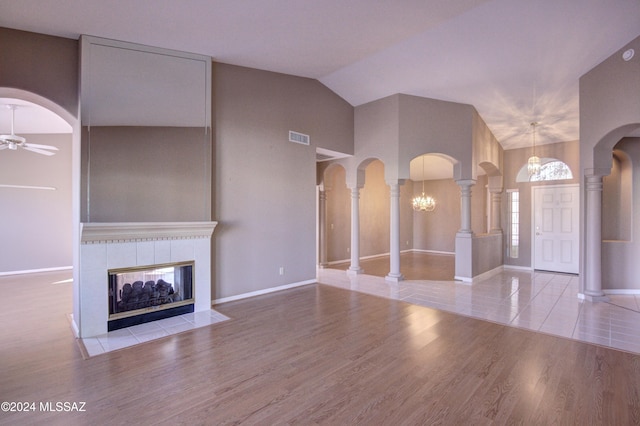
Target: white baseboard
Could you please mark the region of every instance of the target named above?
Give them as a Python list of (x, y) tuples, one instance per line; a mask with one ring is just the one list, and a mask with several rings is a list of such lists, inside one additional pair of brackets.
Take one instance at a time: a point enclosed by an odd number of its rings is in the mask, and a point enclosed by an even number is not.
[[(359, 260), (367, 260), (391, 255), (388, 253), (381, 253), (383, 254), (378, 254), (366, 256), (363, 256), (359, 257)], [(348, 259), (333, 261), (331, 261), (326, 264), (330, 265), (344, 263), (348, 263), (352, 260), (350, 258)]]
[[(415, 252), (431, 254), (446, 255), (455, 255), (455, 252), (440, 251), (434, 250), (412, 249), (406, 249), (399, 252), (404, 253), (410, 253)], [(360, 257), (359, 259), (362, 260), (372, 259), (381, 257), (390, 256), (390, 253), (381, 253), (383, 254), (378, 254)], [(327, 262), (327, 265), (331, 265), (344, 263), (348, 263), (352, 260), (350, 258), (348, 259), (332, 261)]]
[(68, 319), (70, 323), (71, 328), (75, 338), (79, 338), (80, 332), (79, 334), (79, 329), (76, 322), (75, 321), (74, 316), (71, 312), (71, 314), (68, 314)]
[(217, 299), (211, 301), (212, 305), (239, 300), (270, 293), (288, 289), (306, 285), (315, 283), (317, 282), (316, 278), (311, 280), (307, 280), (285, 285), (265, 289), (256, 291), (228, 297)]
[(413, 249), (409, 251), (415, 252), (431, 254), (448, 255), (455, 255), (455, 252), (442, 251), (434, 250), (414, 249)]
[(71, 266), (63, 266), (65, 267), (44, 268), (40, 269), (26, 270), (14, 271), (0, 272), (0, 276), (4, 276), (19, 275), (35, 273), (51, 272), (67, 270), (71, 270), (74, 268)]
[(500, 266), (476, 276), (474, 276), (472, 281), (475, 282), (488, 278), (501, 272), (503, 272), (504, 268), (502, 264)]
[(640, 289), (604, 289), (602, 290), (605, 295), (640, 295)]
[(505, 269), (513, 270), (517, 270), (531, 272), (533, 271), (533, 268), (531, 267), (524, 266), (510, 265), (504, 264), (503, 267)]
[(503, 265), (500, 266), (476, 276), (472, 277), (473, 278), (455, 276), (453, 280), (460, 281), (465, 284), (471, 284), (488, 278), (503, 271), (505, 269)]

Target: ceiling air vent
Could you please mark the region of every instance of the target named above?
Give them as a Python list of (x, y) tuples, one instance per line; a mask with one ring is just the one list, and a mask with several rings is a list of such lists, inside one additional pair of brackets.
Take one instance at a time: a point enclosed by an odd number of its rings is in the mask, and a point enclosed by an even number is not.
[(310, 145), (310, 139), (309, 135), (307, 135), (297, 132), (293, 131), (289, 131), (289, 141), (292, 142), (301, 144), (306, 145)]

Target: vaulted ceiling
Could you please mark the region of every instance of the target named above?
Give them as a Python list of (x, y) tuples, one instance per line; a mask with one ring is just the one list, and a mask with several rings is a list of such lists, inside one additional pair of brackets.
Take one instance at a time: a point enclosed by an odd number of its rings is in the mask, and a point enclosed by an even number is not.
[(208, 55), (216, 61), (317, 79), (354, 106), (397, 93), (403, 93), (474, 105), (503, 147), (508, 149), (529, 144), (529, 122), (538, 121), (538, 143), (578, 140), (578, 78), (640, 34), (640, 1), (636, 0), (324, 0), (135, 0), (60, 0), (45, 2), (38, 0), (0, 0), (0, 26), (72, 38), (85, 34)]

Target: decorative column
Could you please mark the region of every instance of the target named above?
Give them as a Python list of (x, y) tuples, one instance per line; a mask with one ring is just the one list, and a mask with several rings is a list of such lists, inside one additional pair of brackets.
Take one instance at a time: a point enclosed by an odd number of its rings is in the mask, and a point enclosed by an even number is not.
[(351, 188), (351, 264), (347, 272), (349, 274), (359, 274), (363, 272), (359, 265), (359, 189), (361, 188), (357, 187)]
[(599, 175), (587, 175), (586, 177), (585, 232), (585, 236), (584, 240), (585, 244), (585, 265), (584, 294), (586, 299), (592, 301), (596, 301), (607, 300), (602, 289), (602, 261), (601, 257), (602, 237), (602, 203), (603, 177)]
[(472, 234), (471, 223), (471, 186), (475, 185), (475, 180), (459, 180), (455, 182), (460, 186), (461, 190), (461, 227), (457, 233)]
[(475, 180), (459, 180), (455, 182), (461, 187), (461, 226), (456, 235), (455, 246), (455, 279), (465, 282), (472, 282), (473, 276), (473, 232), (471, 226), (471, 186), (475, 184)]
[(403, 280), (404, 278), (400, 271), (400, 183), (390, 183), (390, 267), (390, 272), (385, 278), (386, 280), (396, 282)]
[(502, 189), (490, 189), (491, 201), (491, 226), (490, 233), (496, 234), (498, 233), (502, 233), (500, 211), (501, 213), (501, 201)]
[(326, 221), (326, 192), (321, 186), (319, 192), (319, 198), (318, 207), (319, 209), (318, 216), (319, 227), (318, 231), (319, 235), (318, 234), (319, 267), (322, 268), (326, 267), (328, 265), (327, 260)]

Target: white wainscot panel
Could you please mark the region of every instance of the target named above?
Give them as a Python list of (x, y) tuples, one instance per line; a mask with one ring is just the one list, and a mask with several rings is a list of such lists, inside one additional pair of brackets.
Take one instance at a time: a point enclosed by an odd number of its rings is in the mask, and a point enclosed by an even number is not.
[(138, 242), (136, 245), (136, 251), (137, 265), (151, 265), (161, 263), (155, 261), (155, 242), (151, 241), (146, 241), (142, 242)]
[(120, 268), (124, 268), (137, 265), (137, 248), (135, 242), (128, 242), (124, 243), (119, 243), (107, 244), (107, 265), (109, 269)]
[(171, 262), (177, 262), (193, 260), (195, 259), (195, 254), (193, 240), (171, 240)]
[(167, 240), (161, 240), (159, 241), (154, 241), (154, 252), (155, 260), (154, 258), (156, 264), (171, 263), (171, 241)]

